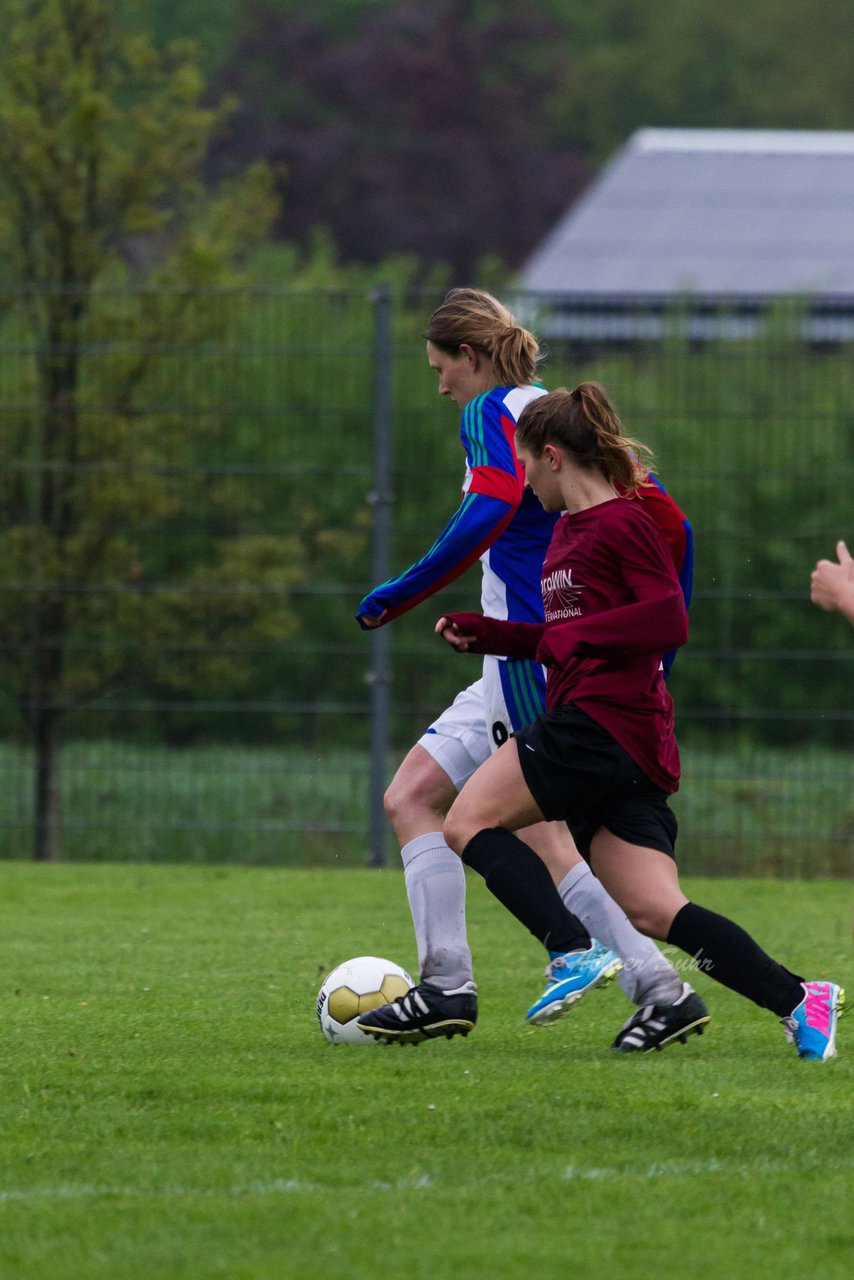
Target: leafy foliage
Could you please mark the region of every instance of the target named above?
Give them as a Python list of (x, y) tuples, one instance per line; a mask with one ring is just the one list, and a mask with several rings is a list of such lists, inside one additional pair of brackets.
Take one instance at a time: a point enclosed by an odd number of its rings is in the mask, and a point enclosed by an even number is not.
[(327, 6), (292, 8), (258, 0), (245, 6), (242, 34), (216, 82), (241, 101), (230, 133), (217, 149), (218, 172), (260, 155), (277, 167), (285, 199), (277, 231), (282, 237), (304, 239), (317, 223), (330, 226), (343, 258), (372, 261), (391, 252), (413, 253), (426, 262), (446, 262), (463, 275), (482, 257), (492, 253), (506, 262), (518, 262), (520, 246), (534, 245), (588, 175), (578, 152), (547, 136), (542, 124), (542, 97), (561, 97), (572, 71), (572, 59), (565, 58), (556, 21), (508, 2), (463, 7), (451, 1), (365, 6), (358, 25), (330, 32)]
[[(345, 259), (376, 261), (391, 250), (451, 264), (456, 280), (468, 284), (480, 258), (491, 253), (512, 268), (518, 267), (603, 162), (638, 128), (649, 126), (847, 129), (854, 119), (854, 92), (849, 53), (854, 35), (854, 12), (847, 0), (762, 0), (752, 4), (723, 0), (711, 12), (706, 4), (651, 5), (629, 0), (545, 0), (533, 10), (513, 0), (479, 0), (469, 5), (411, 0), (320, 0), (310, 6), (291, 0), (246, 0), (234, 22), (230, 51), (223, 51), (215, 83), (241, 100), (232, 131), (217, 148), (215, 173), (260, 156), (277, 166), (284, 202), (277, 234), (304, 240), (318, 223), (328, 226)], [(198, 0), (182, 0), (172, 20), (184, 29), (194, 8), (199, 29), (206, 25)]]
[[(0, 228), (5, 229), (3, 271), (23, 291), (9, 296), (6, 336), (32, 353), (9, 382), (13, 403), (19, 406), (2, 496), (0, 574), (13, 607), (3, 612), (0, 635), (11, 656), (2, 676), (6, 691), (22, 710), (36, 745), (37, 856), (53, 856), (58, 849), (58, 796), (55, 777), (59, 718), (69, 706), (128, 678), (130, 651), (116, 641), (129, 628), (154, 649), (161, 638), (165, 601), (147, 586), (141, 536), (173, 513), (179, 500), (170, 471), (185, 462), (196, 430), (217, 431), (217, 412), (204, 402), (204, 388), (188, 388), (198, 411), (186, 429), (187, 406), (141, 421), (139, 402), (163, 376), (163, 355), (180, 335), (192, 332), (196, 342), (226, 339), (221, 315), (188, 290), (232, 283), (238, 260), (265, 235), (276, 208), (269, 174), (260, 164), (209, 197), (200, 176), (203, 155), (228, 108), (202, 106), (203, 83), (186, 46), (157, 52), (146, 36), (121, 30), (105, 0), (11, 0), (0, 68)], [(216, 546), (205, 572), (222, 575), (223, 564)], [(74, 643), (81, 636), (96, 637), (97, 650)], [(172, 288), (168, 296), (146, 292), (142, 285)], [(282, 543), (278, 554), (286, 566), (293, 548)], [(202, 567), (182, 564), (179, 572), (199, 574)], [(120, 290), (132, 280), (138, 287), (132, 295)]]

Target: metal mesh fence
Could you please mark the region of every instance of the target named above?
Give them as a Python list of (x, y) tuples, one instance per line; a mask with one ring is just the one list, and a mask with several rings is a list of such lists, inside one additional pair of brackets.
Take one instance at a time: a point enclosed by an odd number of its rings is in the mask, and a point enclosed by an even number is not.
[[(318, 864), (382, 860), (387, 842), (380, 801), (383, 784), (400, 757), (471, 674), (432, 635), (441, 607), (478, 607), (476, 570), (380, 633), (363, 635), (354, 622), (355, 605), (373, 582), (422, 555), (457, 506), (463, 464), (456, 407), (438, 397), (421, 336), (436, 295), (373, 293), (98, 294), (70, 321), (66, 299), (32, 294), (7, 296), (0, 321), (0, 500), (0, 697), (0, 855)], [(854, 468), (854, 303), (765, 306), (761, 301), (546, 299), (522, 296), (509, 300), (544, 340), (543, 380), (552, 387), (594, 377), (608, 388), (630, 432), (653, 446), (658, 472), (695, 526), (697, 564), (691, 639), (672, 676), (685, 780), (677, 799), (683, 865), (693, 872), (850, 873), (854, 834), (852, 628), (809, 604), (808, 571), (850, 528)]]

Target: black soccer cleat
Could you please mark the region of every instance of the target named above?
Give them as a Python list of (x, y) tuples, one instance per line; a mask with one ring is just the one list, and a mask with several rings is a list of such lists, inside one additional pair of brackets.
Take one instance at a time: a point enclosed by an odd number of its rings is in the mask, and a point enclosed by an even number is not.
[(446, 992), (426, 982), (420, 983), (392, 1002), (360, 1017), (357, 1024), (360, 1029), (377, 1040), (387, 1043), (416, 1044), (426, 1039), (469, 1035), (477, 1020), (477, 987), (473, 981), (468, 981), (460, 987)]
[(702, 1034), (710, 1018), (707, 1008), (702, 1000), (688, 984), (683, 984), (681, 996), (672, 1005), (649, 1005), (638, 1009), (622, 1028), (611, 1047), (612, 1051), (648, 1053), (654, 1050), (658, 1051), (677, 1041), (685, 1043), (689, 1034)]

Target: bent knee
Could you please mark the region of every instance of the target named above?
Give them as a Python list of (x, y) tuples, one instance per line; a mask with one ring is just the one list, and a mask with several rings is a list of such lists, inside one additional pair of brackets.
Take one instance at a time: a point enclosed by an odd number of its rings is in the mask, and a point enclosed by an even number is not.
[(465, 797), (461, 797), (450, 809), (445, 819), (444, 836), (448, 846), (461, 856), (470, 840), (482, 830), (494, 825), (487, 815), (468, 804)]
[(656, 940), (666, 941), (672, 919), (672, 914), (662, 910), (654, 904), (642, 904), (632, 908), (624, 908), (627, 916), (634, 928), (643, 935)]
[(445, 841), (452, 850), (461, 856), (469, 837), (467, 833), (468, 829), (466, 825), (455, 812), (455, 807), (453, 806), (446, 816), (443, 831)]
[(408, 758), (400, 767), (384, 793), (383, 804), (385, 815), (400, 838), (407, 839), (411, 835), (410, 828), (418, 830), (442, 829), (445, 815), (456, 795), (456, 790), (447, 775), (429, 759), (414, 766)]
[(450, 814), (446, 819), (444, 829), (444, 838), (449, 847), (461, 857), (470, 839), (480, 828), (472, 829), (471, 825), (461, 820), (450, 821)]
[(395, 827), (399, 817), (411, 802), (414, 793), (412, 789), (407, 786), (399, 784), (396, 777), (389, 785), (383, 796), (383, 808), (387, 818)]

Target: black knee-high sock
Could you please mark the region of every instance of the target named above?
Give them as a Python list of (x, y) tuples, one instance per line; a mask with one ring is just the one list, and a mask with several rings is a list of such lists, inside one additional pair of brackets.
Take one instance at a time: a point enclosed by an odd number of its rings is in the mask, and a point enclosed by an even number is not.
[(761, 949), (745, 930), (725, 917), (689, 902), (676, 914), (666, 940), (693, 956), (703, 972), (762, 1007), (771, 1010), (780, 1017), (786, 1017), (803, 999), (802, 979), (776, 962)]
[(495, 828), (481, 830), (468, 843), (462, 853), (462, 860), (483, 876), (490, 891), (550, 952), (563, 952), (589, 948), (591, 941), (589, 933), (579, 919), (566, 909), (544, 863), (530, 847), (509, 831)]

